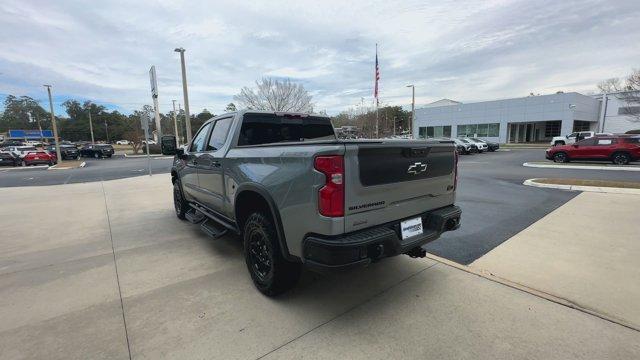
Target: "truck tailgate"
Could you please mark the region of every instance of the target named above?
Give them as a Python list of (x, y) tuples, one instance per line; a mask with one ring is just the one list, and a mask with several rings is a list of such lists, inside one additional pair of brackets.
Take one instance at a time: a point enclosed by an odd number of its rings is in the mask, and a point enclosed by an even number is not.
[(453, 204), (455, 199), (454, 187), (456, 166), (455, 159), (455, 146), (450, 142), (408, 140), (379, 142), (346, 142), (345, 147), (345, 233), (380, 224), (410, 217), (423, 212)]

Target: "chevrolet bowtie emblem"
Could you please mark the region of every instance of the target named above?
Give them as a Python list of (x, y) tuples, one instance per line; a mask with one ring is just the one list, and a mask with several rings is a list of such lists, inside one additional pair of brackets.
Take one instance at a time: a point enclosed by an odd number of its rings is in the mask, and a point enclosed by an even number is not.
[(410, 165), (407, 171), (408, 174), (411, 174), (416, 175), (425, 172), (427, 168), (427, 164), (424, 164), (420, 162), (413, 163), (415, 164)]

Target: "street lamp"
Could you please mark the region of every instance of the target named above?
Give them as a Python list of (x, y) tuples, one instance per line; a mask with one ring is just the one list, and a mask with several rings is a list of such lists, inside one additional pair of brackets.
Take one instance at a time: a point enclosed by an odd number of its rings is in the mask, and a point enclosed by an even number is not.
[(59, 143), (57, 125), (55, 118), (52, 100), (51, 89), (51, 85), (42, 85), (47, 88), (48, 95), (50, 104), (50, 111), (52, 124), (54, 135), (54, 144), (55, 142), (57, 160), (58, 162), (62, 161), (61, 153)]
[(410, 121), (409, 126), (409, 132), (410, 138), (414, 137), (412, 136), (413, 124), (415, 116), (415, 86), (412, 84), (409, 85), (405, 86), (407, 87), (411, 87), (412, 89), (412, 108)]
[(180, 53), (181, 64), (182, 78), (183, 92), (185, 111), (185, 123), (186, 127), (187, 143), (191, 142), (192, 134), (191, 129), (189, 108), (188, 95), (186, 75), (186, 69), (184, 56), (185, 48), (175, 48), (174, 51)]

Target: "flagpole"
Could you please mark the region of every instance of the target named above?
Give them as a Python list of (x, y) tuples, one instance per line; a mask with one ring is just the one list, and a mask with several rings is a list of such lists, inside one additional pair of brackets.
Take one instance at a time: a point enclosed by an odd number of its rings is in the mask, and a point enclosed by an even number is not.
[(376, 119), (375, 130), (376, 138), (379, 138), (379, 109), (378, 90), (378, 84), (379, 70), (377, 54), (377, 52), (378, 46), (376, 42)]

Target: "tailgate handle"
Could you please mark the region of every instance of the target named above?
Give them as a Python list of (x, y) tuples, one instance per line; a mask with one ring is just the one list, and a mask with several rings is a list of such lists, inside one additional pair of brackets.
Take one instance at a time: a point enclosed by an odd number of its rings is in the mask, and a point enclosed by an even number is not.
[(423, 147), (421, 148), (407, 148), (403, 149), (403, 155), (406, 157), (423, 157), (427, 156), (431, 148), (429, 147)]

